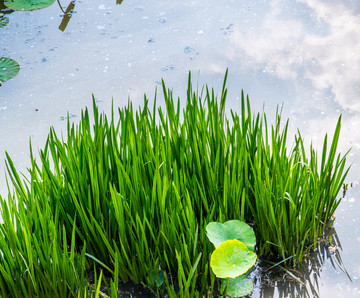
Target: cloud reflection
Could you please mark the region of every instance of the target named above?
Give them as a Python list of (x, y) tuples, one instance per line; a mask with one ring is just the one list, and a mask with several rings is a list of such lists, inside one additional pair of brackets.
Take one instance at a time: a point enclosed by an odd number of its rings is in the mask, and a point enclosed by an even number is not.
[[(309, 80), (318, 100), (330, 90), (334, 99), (342, 108), (354, 111), (360, 111), (360, 77), (359, 73), (360, 59), (360, 37), (358, 33), (360, 28), (360, 17), (350, 5), (346, 5), (345, 1), (338, 1), (304, 0), (298, 0), (295, 8), (290, 9), (289, 1), (281, 0), (274, 0), (270, 5), (260, 23), (253, 27), (235, 31), (230, 37), (234, 48), (230, 56), (237, 57), (238, 53), (245, 54), (251, 62), (246, 64), (285, 80), (295, 80), (297, 84), (303, 84)], [(360, 4), (352, 4), (360, 7)]]

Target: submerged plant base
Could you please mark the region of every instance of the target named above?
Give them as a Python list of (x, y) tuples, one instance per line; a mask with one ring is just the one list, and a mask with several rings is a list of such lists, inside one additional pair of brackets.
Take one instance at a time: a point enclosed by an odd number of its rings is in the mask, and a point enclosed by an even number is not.
[[(116, 297), (119, 282), (141, 283), (159, 296), (177, 296), (212, 295), (218, 283), (210, 267), (210, 257), (213, 247), (206, 237), (205, 227), (210, 222), (224, 222), (231, 219), (254, 222), (259, 252), (264, 257), (280, 256), (289, 263), (296, 264), (302, 261), (307, 252), (323, 232), (340, 201), (338, 195), (348, 170), (345, 166), (345, 158), (335, 153), (340, 131), (340, 118), (328, 151), (326, 136), (319, 161), (315, 151), (310, 148), (310, 156), (306, 156), (302, 138), (297, 134), (291, 150), (286, 149), (288, 123), (282, 129), (280, 114), (276, 114), (275, 123), (269, 127), (265, 113), (252, 116), (249, 99), (242, 94), (240, 115), (231, 111), (231, 123), (225, 114), (226, 90), (226, 75), (219, 101), (214, 92), (206, 87), (201, 93), (192, 91), (190, 75), (185, 109), (181, 111), (179, 102), (174, 102), (172, 92), (163, 87), (166, 112), (154, 105), (151, 109), (145, 97), (144, 106), (135, 112), (131, 103), (108, 116), (100, 113), (94, 101), (92, 121), (87, 108), (83, 113), (79, 125), (74, 125), (68, 120), (67, 139), (62, 141), (51, 128), (45, 148), (40, 151), (40, 159), (36, 160), (31, 150), (31, 163), (28, 180), (23, 181), (17, 172), (10, 157), (7, 155), (7, 168), (15, 194), (2, 201), (1, 210), (4, 223), (0, 227), (0, 272), (0, 296), (82, 296), (91, 294), (84, 272), (96, 264), (113, 277), (107, 285), (110, 297)], [(98, 290), (105, 281), (97, 270), (94, 289)]]
[[(312, 248), (307, 256), (301, 263), (294, 267), (285, 266), (281, 259), (274, 260), (270, 260), (264, 257), (260, 258), (258, 265), (251, 275), (251, 279), (255, 281), (256, 297), (269, 297), (273, 296), (276, 287), (277, 296), (282, 297), (320, 297), (321, 283), (321, 275), (324, 271), (324, 267), (328, 264), (332, 265), (337, 273), (342, 272), (352, 282), (352, 278), (348, 273), (341, 257), (342, 247), (334, 228), (327, 228), (324, 235), (320, 238), (316, 245)], [(281, 262), (276, 266), (273, 265)], [(336, 247), (336, 251), (332, 250)]]

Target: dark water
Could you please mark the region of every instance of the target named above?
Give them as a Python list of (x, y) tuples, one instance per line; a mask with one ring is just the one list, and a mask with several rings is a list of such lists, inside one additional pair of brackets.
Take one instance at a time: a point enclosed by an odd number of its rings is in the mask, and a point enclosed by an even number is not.
[[(66, 16), (57, 3), (46, 9), (29, 12), (5, 12), (10, 22), (0, 30), (0, 55), (17, 60), (22, 69), (16, 77), (4, 83), (0, 90), (0, 160), (4, 159), (6, 150), (10, 153), (19, 169), (25, 170), (28, 162), (30, 136), (34, 146), (43, 146), (51, 124), (59, 131), (65, 129), (67, 113), (76, 122), (83, 107), (90, 106), (92, 92), (102, 110), (109, 111), (113, 98), (115, 105), (123, 106), (130, 96), (135, 105), (142, 104), (143, 94), (147, 93), (151, 99), (162, 77), (177, 97), (184, 98), (188, 72), (192, 71), (194, 81), (201, 86), (204, 82), (220, 90), (225, 69), (229, 68), (228, 86), (229, 90), (228, 108), (238, 110), (241, 89), (249, 93), (253, 109), (261, 112), (264, 104), (270, 119), (279, 104), (284, 104), (283, 115), (290, 118), (291, 133), (299, 127), (307, 143), (313, 142), (315, 147), (321, 145), (324, 134), (333, 131), (339, 114), (344, 115), (339, 150), (345, 152), (352, 147), (348, 158), (353, 167), (346, 182), (354, 184), (337, 210), (331, 243), (323, 242), (304, 268), (291, 272), (304, 281), (304, 286), (281, 269), (268, 271), (259, 267), (252, 275), (255, 283), (254, 297), (360, 297), (360, 225), (359, 168), (360, 146), (360, 54), (360, 1), (297, 0), (191, 1), (163, 0), (131, 1), (99, 1), (74, 1), (74, 11)], [(6, 193), (5, 179), (0, 178), (0, 193)], [(61, 1), (62, 9), (66, 10), (70, 3)], [(0, 164), (2, 178), (5, 164)]]

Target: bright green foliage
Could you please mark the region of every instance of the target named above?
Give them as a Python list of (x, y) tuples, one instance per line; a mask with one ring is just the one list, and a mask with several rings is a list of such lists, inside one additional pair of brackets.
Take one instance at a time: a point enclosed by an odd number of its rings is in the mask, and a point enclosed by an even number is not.
[(242, 242), (246, 245), (249, 250), (254, 251), (256, 243), (256, 239), (255, 234), (253, 230), (250, 226), (245, 223), (238, 220), (231, 220), (224, 223), (214, 222), (209, 223), (206, 227), (207, 236), (212, 243), (217, 247), (225, 241), (232, 239), (236, 239)]
[(242, 297), (250, 294), (253, 289), (253, 283), (248, 279), (247, 279), (245, 275), (241, 275), (235, 278), (230, 278), (226, 280), (223, 281), (221, 285), (221, 292), (224, 293), (226, 292), (227, 295), (233, 297)]
[(4, 3), (8, 8), (15, 10), (24, 11), (28, 11), (40, 9), (45, 8), (51, 5), (56, 1), (54, 0), (5, 0)]
[(250, 195), (247, 199), (257, 227), (257, 237), (261, 240), (260, 253), (269, 256), (273, 254), (279, 255), (283, 258), (292, 257), (293, 265), (301, 261), (306, 253), (306, 250), (317, 242), (318, 236), (323, 234), (327, 223), (331, 221), (334, 213), (340, 201), (337, 197), (349, 169), (345, 169), (345, 157), (335, 154), (339, 138), (341, 123), (341, 117), (339, 117), (329, 151), (327, 151), (327, 136), (325, 136), (320, 164), (314, 148), (310, 147), (310, 157), (307, 157), (303, 142), (300, 133), (295, 138), (293, 149), (289, 151), (286, 147), (288, 121), (282, 131), (280, 127), (281, 117), (277, 113), (275, 125), (269, 131), (265, 115), (264, 136), (258, 136), (256, 142), (256, 152), (250, 163), (251, 178)]
[(0, 289), (1, 297), (63, 297), (74, 296), (78, 293), (87, 293), (87, 276), (85, 276), (85, 244), (80, 252), (75, 250), (75, 225), (68, 235), (65, 228), (60, 226), (58, 208), (52, 209), (47, 200), (34, 197), (18, 196), (18, 203), (10, 195), (7, 200), (0, 198), (2, 222), (0, 226)]
[[(276, 116), (274, 126), (268, 127), (265, 114), (252, 117), (249, 100), (242, 94), (240, 116), (231, 111), (232, 125), (225, 115), (226, 90), (225, 82), (219, 99), (206, 87), (201, 93), (192, 91), (190, 75), (184, 110), (163, 84), (163, 89), (166, 111), (155, 105), (150, 110), (146, 96), (143, 107), (135, 111), (131, 103), (108, 116), (100, 113), (94, 101), (92, 120), (86, 108), (78, 125), (68, 123), (66, 140), (60, 139), (52, 128), (47, 141), (37, 160), (32, 153), (28, 180), (21, 180), (9, 156), (7, 162), (10, 179), (16, 188), (12, 199), (7, 210), (4, 203), (1, 211), (7, 223), (1, 227), (0, 241), (1, 247), (0, 270), (9, 273), (0, 275), (0, 296), (16, 296), (14, 291), (27, 291), (33, 296), (41, 295), (46, 286), (62, 287), (60, 280), (68, 285), (58, 292), (67, 296), (83, 288), (84, 256), (89, 263), (95, 262), (113, 277), (108, 289), (116, 296), (118, 282), (134, 281), (150, 287), (156, 294), (183, 297), (208, 294), (214, 289), (214, 276), (209, 265), (209, 256), (214, 247), (206, 238), (205, 226), (212, 221), (223, 222), (229, 219), (254, 221), (261, 255), (291, 257), (294, 263), (300, 262), (306, 251), (323, 231), (340, 201), (337, 196), (346, 175), (345, 158), (335, 154), (340, 130), (340, 118), (328, 153), (326, 142), (319, 163), (314, 149), (307, 158), (300, 134), (289, 152), (286, 147), (287, 127), (280, 129), (280, 115)], [(69, 273), (71, 269), (73, 277), (77, 271), (79, 278), (68, 281)], [(64, 259), (54, 267), (49, 260)]]
[(254, 287), (251, 281), (247, 279), (245, 274), (255, 264), (257, 257), (253, 251), (256, 244), (256, 238), (254, 232), (250, 226), (245, 223), (238, 220), (231, 220), (222, 224), (217, 222), (212, 222), (207, 225), (206, 228), (207, 235), (210, 241), (214, 244), (216, 248), (211, 257), (210, 265), (215, 275), (220, 278), (225, 278), (221, 284), (221, 292), (233, 297), (249, 295)]
[(20, 70), (20, 66), (19, 65), (16, 61), (9, 58), (4, 57), (0, 57), (0, 82), (4, 82), (16, 76)]
[(245, 273), (255, 264), (257, 257), (255, 253), (250, 251), (244, 243), (238, 240), (226, 240), (220, 245), (215, 249), (211, 256), (211, 260), (210, 265), (215, 275), (220, 278), (234, 278)]

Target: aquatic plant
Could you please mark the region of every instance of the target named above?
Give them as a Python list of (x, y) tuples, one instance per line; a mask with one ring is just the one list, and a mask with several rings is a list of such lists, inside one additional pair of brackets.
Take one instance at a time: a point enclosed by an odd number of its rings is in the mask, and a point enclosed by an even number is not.
[(4, 16), (0, 16), (0, 28), (3, 27), (4, 27), (9, 23), (9, 19), (8, 18)]
[(5, 0), (4, 3), (7, 7), (14, 10), (25, 11), (30, 11), (45, 8), (51, 5), (56, 1), (54, 0)]
[(280, 129), (280, 116), (277, 112), (275, 125), (269, 130), (265, 117), (265, 136), (256, 140), (256, 153), (253, 157), (250, 164), (250, 170), (253, 181), (250, 185), (250, 195), (247, 200), (256, 226), (257, 236), (261, 239), (268, 239), (260, 245), (260, 253), (267, 256), (274, 255), (291, 261), (294, 265), (302, 260), (310, 248), (316, 244), (319, 235), (323, 235), (327, 224), (332, 225), (332, 217), (342, 198), (337, 198), (349, 169), (345, 169), (346, 157), (336, 153), (340, 133), (341, 121), (341, 115), (337, 122), (332, 142), (328, 151), (328, 138), (325, 134), (320, 161), (314, 148), (310, 145), (310, 157), (306, 156), (303, 140), (299, 132), (296, 136), (292, 150), (288, 151), (287, 146), (287, 136), (288, 120), (283, 130)]
[[(269, 127), (265, 113), (252, 115), (249, 98), (242, 93), (240, 115), (231, 110), (231, 123), (225, 113), (227, 73), (219, 100), (212, 89), (206, 87), (201, 91), (193, 91), (189, 74), (187, 97), (182, 110), (180, 100), (174, 101), (172, 91), (162, 85), (165, 109), (157, 106), (155, 98), (152, 109), (146, 96), (142, 107), (135, 111), (131, 102), (108, 115), (100, 112), (93, 98), (93, 119), (87, 107), (82, 113), (79, 124), (71, 124), (69, 118), (66, 138), (59, 138), (52, 127), (45, 146), (36, 158), (31, 149), (31, 163), (27, 179), (22, 179), (13, 165), (11, 158), (7, 156), (8, 175), (14, 190), (8, 200), (23, 203), (10, 205), (8, 212), (9, 224), (3, 225), (0, 235), (0, 270), (20, 272), (18, 276), (0, 275), (1, 295), (8, 296), (14, 284), (22, 276), (27, 276), (26, 289), (35, 295), (38, 287), (45, 289), (44, 280), (38, 274), (52, 268), (47, 258), (38, 256), (43, 249), (50, 259), (61, 257), (78, 272), (84, 272), (84, 267), (95, 266), (95, 272), (102, 268), (106, 277), (102, 280), (112, 296), (117, 294), (119, 282), (141, 283), (158, 295), (183, 296), (211, 294), (217, 290), (216, 277), (210, 268), (212, 245), (206, 238), (206, 225), (211, 222), (224, 222), (230, 219), (252, 222), (258, 240), (259, 253), (268, 258), (281, 257), (288, 264), (298, 264), (322, 234), (340, 201), (338, 194), (348, 171), (345, 166), (345, 157), (335, 154), (340, 132), (340, 117), (328, 152), (326, 136), (320, 160), (312, 147), (308, 158), (299, 132), (290, 151), (287, 147), (287, 122), (282, 130), (280, 113), (276, 114), (275, 123)], [(70, 274), (56, 273), (57, 268), (63, 268), (62, 264), (53, 268), (54, 292), (59, 284), (56, 279), (66, 282)], [(80, 277), (77, 282), (68, 283), (67, 296), (85, 288)], [(16, 242), (7, 253), (9, 235), (15, 235), (20, 239), (21, 246)], [(36, 232), (33, 238), (20, 229), (25, 223), (28, 230)], [(235, 279), (234, 283), (247, 282)], [(229, 280), (228, 288), (234, 286)]]
[[(53, 209), (47, 200), (34, 197), (17, 196), (17, 202), (10, 194), (7, 200), (0, 197), (0, 202), (2, 222), (0, 226), (0, 292), (2, 297), (62, 297), (75, 296), (79, 293), (87, 293), (88, 280), (85, 274), (86, 256), (85, 258), (86, 244), (79, 252), (75, 247), (75, 225), (71, 234), (67, 234), (66, 230), (58, 224), (59, 214), (59, 208)], [(14, 167), (10, 162), (9, 166)]]
[(257, 257), (254, 251), (256, 240), (255, 234), (250, 226), (238, 220), (233, 220), (223, 223), (211, 222), (206, 227), (207, 236), (216, 248), (212, 254), (210, 265), (214, 273), (217, 277), (225, 279), (222, 284), (221, 290), (227, 295), (234, 297), (245, 296), (251, 293), (253, 285), (246, 277), (245, 273), (255, 264)]
[(4, 57), (0, 57), (0, 87), (2, 83), (8, 80), (9, 80), (17, 75), (20, 70), (20, 66), (19, 65), (16, 61), (9, 58)]

